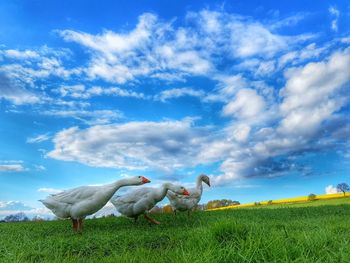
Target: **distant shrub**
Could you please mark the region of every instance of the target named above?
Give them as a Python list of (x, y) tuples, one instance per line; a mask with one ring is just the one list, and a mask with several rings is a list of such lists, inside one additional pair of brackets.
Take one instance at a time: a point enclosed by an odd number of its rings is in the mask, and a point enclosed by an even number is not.
[(311, 201), (315, 201), (316, 199), (316, 195), (311, 193), (311, 194), (308, 195), (308, 200)]
[(163, 213), (172, 213), (173, 211), (172, 207), (169, 205), (167, 205), (162, 208)]
[(273, 200), (269, 200), (267, 203), (268, 205), (272, 205), (273, 204)]
[(254, 205), (256, 206), (260, 206), (262, 204), (259, 202), (255, 202)]

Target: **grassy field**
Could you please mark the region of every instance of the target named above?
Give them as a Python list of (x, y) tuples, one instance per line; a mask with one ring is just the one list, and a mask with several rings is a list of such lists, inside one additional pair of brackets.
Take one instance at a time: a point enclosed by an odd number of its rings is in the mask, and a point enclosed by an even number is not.
[(180, 214), (175, 218), (169, 213), (154, 216), (163, 223), (159, 226), (152, 226), (142, 219), (136, 223), (126, 218), (110, 218), (86, 220), (84, 234), (72, 234), (69, 221), (6, 223), (0, 223), (0, 262), (192, 262), (340, 262), (350, 262), (350, 207), (348, 198), (325, 201), (315, 201), (304, 207), (298, 207), (294, 205), (273, 209), (266, 207), (243, 209), (231, 209), (219, 211), (200, 212), (194, 213), (188, 220), (186, 214)]

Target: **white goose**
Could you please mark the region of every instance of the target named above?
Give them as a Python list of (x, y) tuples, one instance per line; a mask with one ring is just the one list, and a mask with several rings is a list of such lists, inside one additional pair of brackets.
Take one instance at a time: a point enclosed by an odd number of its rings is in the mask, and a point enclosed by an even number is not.
[(142, 176), (136, 176), (119, 180), (113, 183), (100, 186), (83, 186), (72, 189), (66, 190), (60, 193), (51, 195), (43, 200), (39, 200), (59, 218), (72, 218), (73, 230), (80, 231), (82, 227), (82, 222), (85, 217), (94, 213), (101, 209), (121, 186), (140, 185), (151, 182), (148, 179)]
[(201, 198), (203, 190), (202, 182), (206, 183), (209, 187), (210, 185), (210, 180), (208, 176), (203, 174), (202, 174), (197, 177), (196, 183), (196, 187), (194, 188), (189, 188), (190, 194), (189, 196), (182, 196), (177, 194), (170, 191), (166, 194), (174, 211), (175, 215), (177, 211), (188, 211), (188, 215), (189, 215), (192, 208), (196, 206), (199, 202)]
[(136, 189), (122, 196), (116, 196), (111, 199), (112, 203), (120, 213), (128, 217), (132, 217), (136, 221), (139, 215), (143, 214), (146, 219), (152, 223), (156, 224), (160, 224), (159, 222), (149, 216), (148, 213), (156, 204), (164, 198), (169, 190), (170, 190), (180, 195), (189, 195), (189, 193), (184, 187), (175, 185), (170, 183), (165, 183), (159, 188), (142, 188)]

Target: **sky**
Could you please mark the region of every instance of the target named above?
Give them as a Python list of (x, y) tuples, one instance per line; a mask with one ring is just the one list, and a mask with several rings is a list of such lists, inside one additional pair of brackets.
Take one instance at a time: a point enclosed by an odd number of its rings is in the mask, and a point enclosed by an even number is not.
[(304, 195), (332, 193), (339, 182), (350, 182), (350, 101), (350, 3), (346, 1), (294, 1), (279, 3), (275, 1), (131, 1), (14, 1), (0, 1), (0, 218), (21, 210), (30, 216), (38, 215), (47, 216), (51, 214), (38, 200), (50, 194), (82, 185), (98, 185), (112, 182), (128, 176), (143, 175), (152, 180), (151, 185), (158, 186), (164, 182), (174, 182), (189, 187), (193, 186), (197, 176), (203, 173), (211, 176), (212, 188), (205, 187), (201, 202), (217, 199), (232, 199), (244, 203)]

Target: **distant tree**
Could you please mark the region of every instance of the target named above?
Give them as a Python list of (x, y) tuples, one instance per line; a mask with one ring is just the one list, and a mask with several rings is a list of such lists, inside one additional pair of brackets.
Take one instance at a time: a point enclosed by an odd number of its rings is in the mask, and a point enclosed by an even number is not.
[(316, 199), (316, 195), (312, 193), (308, 195), (308, 200), (311, 201), (315, 201)]
[(259, 202), (255, 202), (254, 205), (256, 206), (260, 206), (262, 204)]
[(343, 192), (343, 193), (345, 197), (346, 191), (347, 193), (350, 189), (349, 185), (345, 183), (341, 183), (337, 185), (337, 191), (339, 192)]
[(269, 200), (267, 203), (268, 205), (272, 205), (273, 204), (273, 200)]
[(29, 219), (23, 212), (19, 212), (21, 213), (13, 214), (9, 215), (4, 218), (4, 221), (7, 222), (16, 222), (25, 221), (29, 221)]
[(235, 201), (227, 199), (222, 199), (220, 200), (213, 200), (208, 202), (207, 205), (207, 209), (209, 209), (223, 207), (237, 205), (241, 204), (240, 203), (239, 201)]

